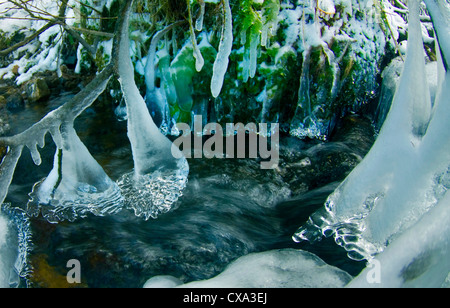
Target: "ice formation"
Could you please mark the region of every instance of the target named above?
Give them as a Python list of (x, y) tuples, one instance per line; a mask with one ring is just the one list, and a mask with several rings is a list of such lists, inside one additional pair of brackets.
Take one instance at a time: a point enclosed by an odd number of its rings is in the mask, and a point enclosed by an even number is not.
[(28, 255), (31, 249), (31, 237), (30, 224), (25, 212), (16, 208), (12, 208), (10, 204), (3, 204), (0, 208), (0, 288), (19, 287), (21, 282), (21, 278), (27, 279), (30, 271), (29, 264)]
[(205, 13), (205, 1), (203, 0), (199, 0), (200, 10), (200, 14), (195, 23), (195, 27), (196, 31), (200, 31), (199, 32), (203, 30), (204, 17)]
[(423, 216), (417, 224), (407, 230), (390, 244), (384, 252), (374, 258), (366, 269), (347, 286), (349, 287), (375, 287), (390, 288), (409, 287), (430, 288), (443, 287), (447, 278), (450, 273), (450, 236), (450, 195), (448, 192), (445, 197), (433, 208)]
[(160, 214), (169, 211), (181, 195), (186, 185), (189, 168), (186, 159), (181, 155), (176, 160), (171, 153), (172, 143), (159, 130), (153, 121), (144, 100), (141, 96), (134, 80), (134, 69), (131, 61), (129, 47), (128, 22), (128, 13), (121, 34), (121, 44), (119, 48), (119, 60), (118, 67), (119, 79), (127, 107), (128, 135), (132, 149), (134, 164), (134, 171), (123, 176), (118, 182), (127, 206), (134, 209), (136, 216), (142, 216), (146, 219), (155, 218)]
[[(370, 90), (376, 88), (377, 64), (385, 52), (385, 36), (377, 20), (370, 17), (374, 14), (374, 7), (367, 1), (359, 1), (358, 6), (353, 6), (351, 1), (342, 1), (322, 0), (317, 2), (304, 1), (294, 9), (285, 8), (280, 14), (280, 22), (288, 24), (285, 31), (286, 41), (286, 46), (291, 46), (303, 55), (303, 60), (299, 84), (297, 108), (290, 124), (290, 134), (302, 139), (307, 138), (325, 139), (332, 128), (332, 118), (326, 115), (328, 109), (341, 104), (336, 101), (344, 85), (351, 81), (354, 93), (362, 93), (356, 100), (364, 100)], [(358, 66), (361, 71), (357, 76), (348, 77), (353, 65)], [(320, 74), (317, 67), (310, 68), (311, 62), (320, 67), (320, 72), (326, 71), (326, 74)], [(351, 59), (351, 64), (344, 64), (344, 57)], [(356, 18), (356, 11), (364, 15), (364, 18)], [(361, 81), (365, 85), (358, 88), (354, 85)], [(357, 108), (358, 103), (354, 101), (353, 108)], [(365, 89), (366, 93), (359, 89)]]
[[(329, 265), (313, 254), (305, 251), (292, 249), (282, 249), (249, 254), (239, 258), (228, 266), (222, 273), (215, 277), (208, 280), (191, 282), (186, 284), (178, 285), (179, 288), (331, 288), (344, 287), (352, 278), (349, 274), (339, 269)], [(177, 279), (173, 277), (156, 276), (149, 280), (147, 286), (158, 287), (166, 286), (170, 284), (176, 286)]]
[[(407, 56), (402, 75), (387, 118), (373, 147), (365, 158), (328, 199), (325, 208), (312, 215), (306, 225), (300, 228), (294, 236), (295, 241), (309, 240), (314, 241), (324, 236), (334, 236), (336, 242), (347, 250), (350, 258), (371, 260), (384, 249), (387, 256), (380, 254), (380, 260), (384, 260), (394, 251), (402, 251), (403, 243), (414, 242), (415, 250), (401, 255), (404, 262), (403, 266), (408, 272), (408, 265), (414, 258), (418, 260), (414, 267), (428, 257), (420, 254), (434, 254), (433, 250), (425, 253), (427, 246), (442, 243), (442, 249), (448, 253), (448, 232), (443, 232), (439, 235), (432, 225), (443, 225), (448, 219), (448, 197), (450, 161), (450, 137), (448, 127), (448, 117), (450, 113), (448, 102), (450, 79), (447, 73), (438, 90), (435, 102), (432, 105), (427, 84), (418, 5), (418, 1), (409, 1), (409, 28)], [(435, 264), (430, 265), (430, 272), (438, 268), (448, 274), (449, 270), (448, 263), (443, 257)], [(414, 235), (423, 227), (421, 236), (429, 236), (430, 243), (425, 245), (423, 239), (415, 239)], [(428, 216), (443, 220), (427, 224), (419, 222), (429, 220)], [(436, 259), (442, 252), (439, 248), (436, 252)], [(398, 264), (396, 274), (401, 270), (402, 266)]]
[(73, 128), (74, 121), (86, 108), (90, 106), (105, 89), (112, 75), (112, 67), (107, 67), (85, 88), (70, 101), (57, 109), (49, 113), (40, 121), (25, 131), (15, 136), (0, 138), (0, 142), (9, 147), (8, 151), (0, 166), (1, 177), (0, 198), (1, 203), (6, 197), (16, 166), (24, 148), (27, 147), (35, 164), (40, 165), (42, 161), (38, 148), (43, 148), (45, 144), (45, 137), (48, 132), (51, 136), (58, 150), (55, 156), (55, 167), (46, 179), (36, 184), (31, 195), (31, 199), (28, 205), (30, 214), (38, 215), (40, 210), (49, 221), (54, 222), (66, 219), (72, 220), (79, 216), (84, 216), (88, 212), (100, 215), (117, 212), (122, 206), (119, 192), (116, 185), (111, 181), (92, 157), (77, 136)]
[(108, 177), (101, 167), (90, 154), (88, 150), (78, 137), (74, 129), (70, 124), (61, 126), (62, 148), (57, 148), (54, 160), (54, 167), (46, 179), (36, 184), (33, 191), (30, 195), (31, 199), (28, 204), (28, 213), (37, 215), (40, 211), (49, 222), (57, 222), (65, 219), (72, 220), (79, 217), (83, 217), (90, 213), (100, 216), (107, 214), (113, 214), (121, 210), (123, 202), (118, 186)]
[(8, 221), (4, 215), (0, 213), (0, 288), (4, 288), (9, 287), (9, 274), (10, 268), (8, 265), (8, 259), (5, 251), (6, 249), (7, 237), (9, 232), (8, 231)]
[(211, 82), (211, 92), (213, 97), (217, 98), (221, 91), (228, 66), (230, 53), (231, 54), (233, 42), (233, 23), (231, 10), (229, 0), (224, 0), (224, 23), (218, 52), (213, 68), (213, 74)]

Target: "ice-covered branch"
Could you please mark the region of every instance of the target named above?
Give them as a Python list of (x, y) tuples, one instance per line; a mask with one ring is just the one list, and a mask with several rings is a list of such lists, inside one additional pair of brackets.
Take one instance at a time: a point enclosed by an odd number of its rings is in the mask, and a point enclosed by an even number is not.
[[(36, 184), (31, 195), (31, 199), (28, 205), (30, 213), (36, 215), (41, 211), (49, 221), (54, 222), (64, 219), (74, 219), (89, 212), (99, 215), (116, 212), (121, 209), (122, 204), (120, 192), (116, 184), (109, 179), (100, 166), (89, 153), (87, 149), (77, 136), (73, 126), (75, 119), (87, 108), (93, 104), (98, 97), (105, 89), (109, 81), (117, 70), (118, 60), (113, 58), (111, 63), (72, 99), (57, 109), (49, 113), (41, 120), (23, 132), (11, 137), (0, 138), (0, 144), (8, 150), (0, 165), (0, 204), (4, 202), (17, 164), (25, 146), (29, 149), (33, 160), (36, 165), (40, 165), (42, 160), (38, 148), (45, 147), (45, 137), (49, 132), (57, 148), (54, 163), (54, 168), (47, 178)], [(113, 54), (118, 55), (117, 49), (121, 44), (121, 36), (117, 35), (114, 41)], [(118, 21), (117, 32), (121, 29), (123, 18)]]

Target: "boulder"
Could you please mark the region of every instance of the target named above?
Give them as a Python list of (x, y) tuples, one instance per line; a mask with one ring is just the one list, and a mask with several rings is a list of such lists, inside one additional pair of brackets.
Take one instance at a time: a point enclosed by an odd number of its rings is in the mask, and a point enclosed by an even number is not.
[(39, 77), (34, 79), (33, 79), (28, 82), (25, 87), (26, 94), (29, 102), (32, 103), (40, 101), (49, 97), (51, 93), (47, 83), (44, 78)]

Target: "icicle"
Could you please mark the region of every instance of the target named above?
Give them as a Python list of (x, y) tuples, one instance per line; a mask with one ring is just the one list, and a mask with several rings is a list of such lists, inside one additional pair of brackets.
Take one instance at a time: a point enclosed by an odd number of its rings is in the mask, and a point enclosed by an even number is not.
[(34, 164), (38, 166), (41, 165), (42, 161), (41, 156), (38, 150), (37, 151), (37, 146), (35, 143), (34, 145), (28, 146), (27, 146), (30, 151), (31, 156), (34, 163)]
[(228, 67), (229, 61), (229, 57), (231, 53), (233, 41), (233, 33), (232, 16), (231, 9), (229, 4), (229, 0), (223, 0), (225, 20), (224, 25), (222, 30), (222, 34), (218, 52), (213, 68), (213, 74), (211, 84), (211, 92), (214, 98), (218, 97), (222, 89), (223, 84), (225, 75)]
[[(190, 35), (193, 48), (194, 56), (194, 57), (196, 61), (196, 65), (195, 65), (197, 72), (201, 71), (204, 65), (204, 60), (200, 50), (198, 46), (192, 19), (191, 10), (189, 3), (188, 4), (189, 21), (190, 29)], [(204, 12), (204, 2), (203, 4), (203, 14)]]
[(312, 48), (310, 47), (303, 52), (303, 63), (302, 72), (300, 78), (300, 85), (298, 95), (298, 101), (295, 113), (290, 125), (290, 135), (294, 136), (301, 139), (308, 137), (311, 138), (323, 138), (324, 125), (316, 119), (311, 106), (310, 89), (310, 74), (311, 56)]
[(201, 32), (203, 28), (204, 17), (205, 11), (205, 4), (204, 0), (198, 0), (200, 7), (200, 14), (197, 20), (196, 21), (195, 27), (197, 31)]
[(258, 53), (258, 48), (260, 40), (260, 36), (259, 33), (253, 33), (252, 36), (250, 46), (250, 65), (249, 69), (250, 75), (249, 73), (250, 78), (254, 78), (256, 74), (257, 67)]
[(189, 167), (185, 158), (181, 155), (176, 159), (172, 154), (172, 143), (160, 132), (150, 116), (145, 102), (141, 96), (134, 80), (134, 72), (131, 61), (129, 50), (128, 23), (129, 15), (127, 15), (124, 27), (120, 35), (122, 43), (119, 48), (119, 59), (118, 67), (119, 79), (127, 107), (128, 123), (128, 135), (132, 149), (134, 164), (134, 172), (122, 176), (118, 183), (121, 189), (127, 206), (134, 209), (136, 216), (142, 216), (146, 219), (155, 218), (160, 214), (169, 211), (182, 193), (186, 185)]

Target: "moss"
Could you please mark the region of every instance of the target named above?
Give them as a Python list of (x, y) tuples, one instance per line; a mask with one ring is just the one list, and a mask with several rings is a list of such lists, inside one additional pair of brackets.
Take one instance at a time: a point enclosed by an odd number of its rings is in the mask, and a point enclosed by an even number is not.
[(31, 264), (33, 271), (30, 281), (34, 287), (43, 288), (80, 288), (87, 287), (86, 283), (76, 284), (69, 284), (67, 281), (66, 273), (62, 273), (55, 267), (51, 266), (48, 262), (48, 256), (44, 254), (40, 254), (32, 256), (31, 260)]

